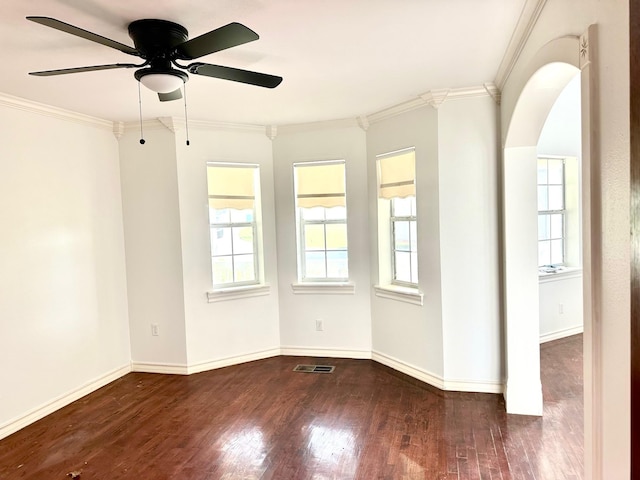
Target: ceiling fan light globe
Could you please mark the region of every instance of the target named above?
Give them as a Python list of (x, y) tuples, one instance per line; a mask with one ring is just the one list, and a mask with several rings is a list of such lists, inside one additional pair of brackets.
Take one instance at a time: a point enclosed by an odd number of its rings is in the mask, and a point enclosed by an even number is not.
[(182, 87), (184, 82), (182, 78), (176, 75), (161, 73), (152, 73), (144, 75), (140, 78), (140, 82), (147, 88), (158, 93), (170, 93)]

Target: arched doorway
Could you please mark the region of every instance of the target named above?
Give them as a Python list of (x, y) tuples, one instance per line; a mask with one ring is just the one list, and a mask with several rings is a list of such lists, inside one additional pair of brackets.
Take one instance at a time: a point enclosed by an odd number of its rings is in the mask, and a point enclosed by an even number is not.
[(540, 376), (538, 270), (538, 251), (537, 192), (535, 179), (537, 175), (537, 146), (539, 137), (550, 110), (562, 91), (579, 70), (575, 65), (560, 61), (546, 63), (535, 70), (522, 90), (509, 124), (503, 154), (503, 230), (504, 252), (503, 258), (505, 331), (507, 380), (505, 395), (508, 413), (542, 415), (543, 403)]

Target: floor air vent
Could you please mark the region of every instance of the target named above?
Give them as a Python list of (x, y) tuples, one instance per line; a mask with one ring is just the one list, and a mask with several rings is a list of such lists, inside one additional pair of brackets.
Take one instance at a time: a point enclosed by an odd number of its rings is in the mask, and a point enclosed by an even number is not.
[(334, 366), (322, 365), (303, 365), (299, 364), (292, 370), (296, 372), (315, 373), (332, 373), (335, 368)]

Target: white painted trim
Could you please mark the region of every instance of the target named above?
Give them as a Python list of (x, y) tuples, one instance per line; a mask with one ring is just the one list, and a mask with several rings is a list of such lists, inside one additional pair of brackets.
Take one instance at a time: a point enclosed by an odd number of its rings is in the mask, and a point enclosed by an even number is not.
[(320, 357), (337, 358), (362, 359), (371, 359), (371, 352), (366, 350), (346, 350), (325, 348), (307, 347), (284, 346), (280, 348), (280, 354), (286, 356)]
[(329, 129), (350, 128), (354, 127), (361, 128), (358, 118), (352, 118), (338, 119), (322, 121), (295, 124), (281, 125), (277, 126), (277, 131), (278, 135), (290, 133), (313, 132), (313, 131)]
[[(243, 124), (230, 123), (196, 120), (189, 119), (189, 130), (214, 130), (241, 131), (253, 133), (266, 134), (267, 127), (261, 125)], [(185, 119), (178, 117), (159, 117), (150, 119), (143, 120), (142, 125), (144, 130), (151, 130), (160, 129), (169, 130), (174, 133), (185, 129)], [(124, 123), (124, 131), (140, 131), (140, 121), (131, 121)]]
[(495, 83), (500, 91), (502, 90), (515, 66), (543, 10), (547, 0), (526, 0), (519, 18), (496, 75)]
[(440, 376), (398, 359), (380, 352), (372, 351), (372, 358), (373, 360), (384, 365), (444, 391), (472, 392), (477, 393), (490, 393), (499, 394), (504, 392), (504, 387), (501, 381), (492, 381), (464, 380), (463, 379), (447, 380)]
[(446, 101), (450, 100), (481, 97), (491, 96), (498, 104), (500, 100), (500, 92), (496, 85), (492, 83), (483, 84), (485, 85), (448, 89), (429, 90), (416, 98), (368, 115), (366, 117), (369, 125), (378, 122), (388, 119), (401, 114), (427, 106), (437, 108)]
[(240, 364), (253, 361), (274, 357), (280, 355), (280, 348), (273, 348), (267, 350), (229, 357), (192, 364), (187, 367), (187, 371), (188, 375)]
[(82, 114), (21, 98), (1, 93), (0, 94), (0, 106), (7, 107), (49, 117), (95, 127), (109, 131), (113, 131), (114, 127), (114, 122)]
[(167, 364), (151, 362), (132, 362), (131, 367), (131, 372), (178, 375), (188, 375), (188, 366), (183, 364)]
[(421, 306), (424, 304), (424, 293), (418, 290), (394, 285), (374, 285), (373, 288), (377, 297), (385, 298)]
[(0, 426), (0, 439), (4, 438), (62, 408), (108, 384), (127, 374), (131, 371), (131, 366), (127, 365), (116, 369), (88, 382), (83, 385), (48, 402), (27, 412), (27, 413)]
[(579, 334), (583, 333), (584, 329), (584, 325), (579, 325), (577, 326), (571, 327), (540, 335), (540, 344)]
[(339, 282), (329, 282), (325, 283), (321, 282), (310, 282), (308, 283), (295, 283), (291, 285), (294, 294), (310, 294), (314, 295), (321, 294), (332, 294), (351, 295), (355, 294), (355, 284), (351, 282), (337, 283)]
[(582, 268), (577, 268), (573, 269), (568, 269), (554, 273), (539, 273), (539, 283), (546, 283), (560, 281), (575, 278), (582, 278)]
[(208, 303), (247, 298), (269, 295), (270, 293), (270, 284), (258, 284), (256, 285), (251, 285), (239, 287), (233, 287), (210, 291), (206, 292)]

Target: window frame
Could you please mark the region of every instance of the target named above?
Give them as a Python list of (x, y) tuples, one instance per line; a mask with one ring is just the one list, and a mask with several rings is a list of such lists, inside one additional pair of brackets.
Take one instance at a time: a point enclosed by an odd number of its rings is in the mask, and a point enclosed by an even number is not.
[[(296, 221), (297, 252), (298, 262), (298, 281), (302, 283), (337, 284), (343, 284), (349, 281), (348, 215), (346, 201), (346, 160), (327, 160), (325, 161), (311, 161), (297, 162), (293, 164), (294, 188), (294, 194)], [(304, 211), (310, 208), (304, 207), (300, 207), (298, 203), (298, 176), (296, 168), (300, 167), (307, 168), (315, 166), (330, 165), (335, 165), (337, 164), (343, 165), (344, 171), (344, 189), (345, 205), (341, 208), (344, 208), (345, 214), (343, 219), (327, 219), (327, 210), (334, 207), (329, 207), (319, 206), (311, 208), (323, 208), (323, 219), (304, 219)], [(328, 253), (333, 252), (343, 252), (346, 254), (346, 261), (347, 275), (344, 277), (328, 277)], [(327, 249), (327, 234), (326, 229), (327, 225), (344, 225), (346, 233), (346, 247), (343, 249)], [(307, 275), (307, 265), (306, 256), (307, 252), (324, 252), (325, 272), (325, 277), (313, 277)], [(307, 250), (305, 228), (308, 225), (323, 225), (324, 250)]]
[[(562, 209), (556, 209), (537, 210), (538, 226), (540, 221), (540, 216), (548, 217), (549, 231), (548, 238), (541, 239), (539, 231), (537, 240), (538, 250), (538, 268), (541, 269), (566, 265), (567, 251), (567, 219), (566, 186), (566, 157), (556, 156), (537, 156), (537, 162), (544, 159), (547, 163), (546, 169), (547, 181), (539, 184), (537, 176), (536, 187), (537, 201), (539, 202), (538, 186), (547, 186), (547, 206), (549, 203), (549, 193), (548, 188), (551, 186), (562, 186)], [(548, 160), (561, 161), (562, 165), (562, 178), (561, 183), (549, 183), (549, 171)], [(557, 263), (552, 263), (551, 242), (555, 240), (561, 240), (562, 248), (562, 261)], [(560, 237), (554, 237), (551, 233), (551, 215), (560, 215), (562, 219), (562, 231)], [(541, 242), (547, 242), (550, 244), (549, 257), (549, 263), (540, 264), (540, 246)]]
[[(209, 242), (211, 273), (212, 286), (214, 290), (219, 290), (232, 288), (253, 286), (261, 284), (260, 259), (260, 250), (258, 224), (258, 209), (259, 195), (260, 165), (251, 163), (207, 162), (207, 166), (227, 168), (245, 168), (253, 170), (253, 191), (254, 201), (252, 209), (252, 221), (236, 222), (232, 221), (232, 215), (231, 210), (242, 211), (227, 207), (229, 222), (212, 222), (211, 207), (208, 202), (209, 232)], [(213, 259), (219, 257), (231, 257), (231, 270), (232, 276), (235, 280), (236, 274), (236, 257), (253, 254), (253, 280), (237, 281), (222, 283), (215, 283)], [(252, 251), (250, 254), (244, 253), (236, 254), (234, 251), (233, 232), (234, 228), (245, 228), (250, 226), (252, 233)], [(223, 255), (214, 255), (212, 233), (215, 228), (227, 229), (228, 227), (231, 237), (231, 253)], [(221, 197), (208, 194), (208, 200)]]
[[(394, 203), (398, 197), (393, 198), (389, 200), (389, 206), (390, 212), (389, 216), (390, 236), (391, 260), (391, 284), (409, 288), (418, 288), (418, 282), (405, 281), (397, 278), (396, 252), (408, 252), (410, 255), (415, 253), (417, 262), (417, 256), (418, 252), (417, 247), (417, 233), (416, 234), (416, 244), (414, 249), (411, 240), (411, 233), (409, 233), (409, 240), (410, 248), (408, 251), (395, 249), (396, 241), (396, 222), (409, 222), (409, 232), (411, 232), (411, 222), (415, 224), (417, 232), (417, 216), (416, 197), (414, 194), (412, 207), (413, 214), (408, 216), (398, 216), (394, 215)], [(411, 259), (409, 263), (410, 273), (410, 277), (413, 277), (412, 264)], [(418, 272), (415, 272), (415, 276), (418, 277)]]

